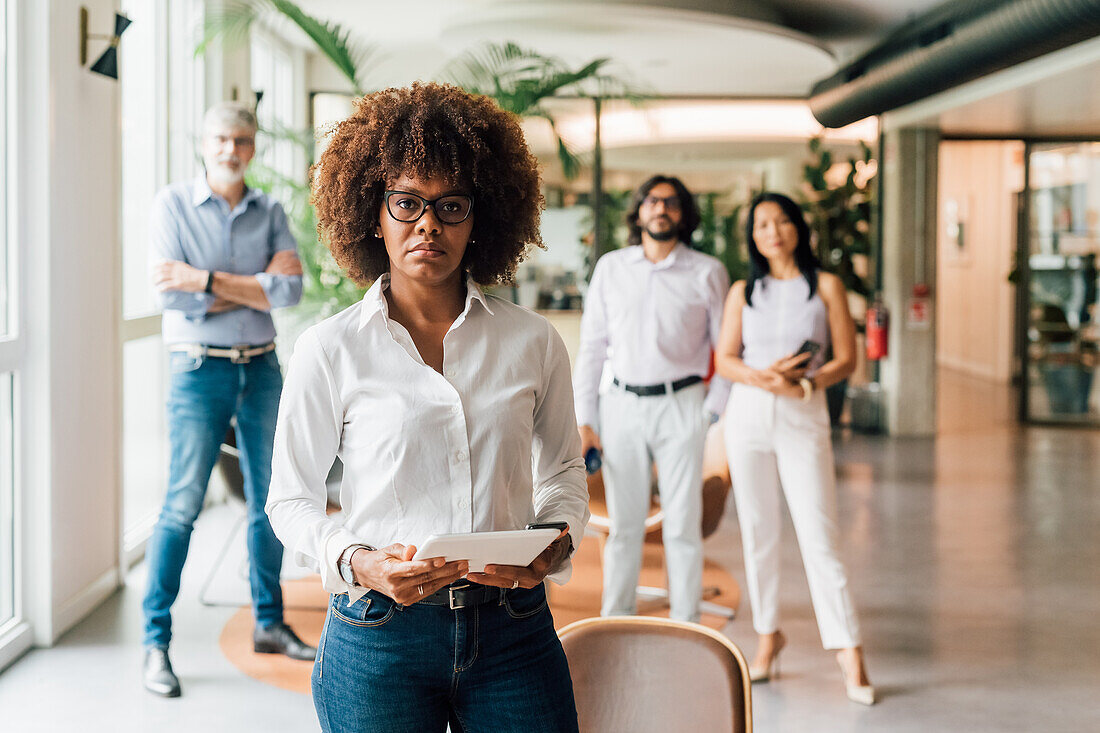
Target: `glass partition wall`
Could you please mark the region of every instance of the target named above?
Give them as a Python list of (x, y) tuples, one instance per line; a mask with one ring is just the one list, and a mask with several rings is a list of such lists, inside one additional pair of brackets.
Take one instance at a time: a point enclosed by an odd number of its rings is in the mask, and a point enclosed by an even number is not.
[(1021, 412), (1026, 421), (1100, 426), (1100, 388), (1096, 388), (1096, 374), (1100, 366), (1100, 304), (1098, 296), (1098, 256), (1100, 252), (1100, 142), (1036, 143), (1028, 145), (1028, 189), (1024, 204), (1027, 224), (1019, 253), (1026, 287), (1020, 288), (1025, 326), (1021, 340), (1024, 371)]

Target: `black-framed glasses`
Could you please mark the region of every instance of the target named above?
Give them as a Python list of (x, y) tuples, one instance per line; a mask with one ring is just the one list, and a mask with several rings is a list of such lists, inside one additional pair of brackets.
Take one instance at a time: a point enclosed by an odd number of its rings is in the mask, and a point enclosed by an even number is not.
[(429, 206), (433, 209), (437, 218), (445, 224), (457, 224), (466, 220), (472, 211), (473, 197), (465, 194), (454, 194), (443, 196), (430, 200), (413, 193), (396, 190), (384, 191), (384, 198), (388, 212), (395, 220), (410, 223), (419, 220)]
[(651, 195), (647, 195), (643, 200), (642, 204), (650, 207), (654, 207), (659, 203), (663, 203), (666, 210), (673, 211), (677, 211), (681, 210), (682, 206), (679, 196), (659, 197)]

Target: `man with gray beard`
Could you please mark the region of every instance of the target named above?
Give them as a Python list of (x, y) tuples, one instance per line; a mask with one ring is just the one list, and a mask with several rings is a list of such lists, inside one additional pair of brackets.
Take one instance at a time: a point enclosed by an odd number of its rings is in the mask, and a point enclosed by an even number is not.
[(192, 181), (167, 186), (154, 200), (150, 224), (153, 276), (163, 313), (162, 337), (169, 350), (171, 378), (167, 415), (170, 456), (167, 493), (161, 514), (146, 549), (149, 578), (144, 603), (144, 687), (154, 694), (175, 698), (181, 690), (167, 655), (171, 634), (171, 607), (177, 596), (194, 520), (198, 516), (220, 445), (234, 419), (247, 505), (251, 595), (255, 620), (254, 651), (312, 661), (316, 650), (302, 642), (283, 621), (283, 602), (279, 580), (283, 548), (274, 534), (264, 511), (268, 490), (274, 431), (282, 380), (274, 348), (275, 329), (269, 310), (296, 304), (301, 297), (302, 271), (285, 213), (279, 203), (244, 183), (245, 171), (254, 154), (257, 125), (253, 112), (238, 104), (222, 103), (210, 109), (204, 118), (201, 151), (206, 173)]

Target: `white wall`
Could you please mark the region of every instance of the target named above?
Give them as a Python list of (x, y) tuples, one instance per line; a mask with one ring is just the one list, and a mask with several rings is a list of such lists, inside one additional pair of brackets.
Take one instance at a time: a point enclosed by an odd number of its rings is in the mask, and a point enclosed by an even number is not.
[[(53, 0), (19, 4), (19, 82), (17, 175), (20, 191), (16, 225), (27, 256), (20, 268), (27, 328), (27, 367), (19, 394), (25, 420), (20, 442), (22, 514), (23, 611), (33, 624), (37, 644), (50, 644), (118, 585), (119, 447), (120, 432), (117, 332), (119, 318), (118, 205), (118, 95), (116, 83), (79, 67), (77, 40), (80, 4), (88, 6), (92, 32), (113, 27), (114, 3), (110, 0)], [(102, 45), (90, 49), (94, 60)]]
[[(940, 147), (940, 181), (938, 203), (937, 262), (938, 266), (937, 333), (937, 364), (1004, 384), (1011, 379), (1013, 358), (1014, 288), (1008, 281), (1016, 245), (1016, 214), (1015, 193), (1023, 189), (1024, 151), (1022, 142), (984, 142), (959, 141), (942, 143)], [(962, 247), (949, 231), (948, 208), (956, 208), (962, 227)]]

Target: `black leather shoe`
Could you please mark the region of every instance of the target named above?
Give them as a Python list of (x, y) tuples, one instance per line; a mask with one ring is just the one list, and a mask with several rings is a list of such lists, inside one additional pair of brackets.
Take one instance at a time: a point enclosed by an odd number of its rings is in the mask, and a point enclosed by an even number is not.
[(178, 697), (181, 693), (179, 681), (172, 669), (167, 650), (153, 647), (146, 649), (143, 668), (143, 683), (145, 688), (152, 693), (164, 697)]
[(262, 629), (256, 628), (253, 635), (255, 653), (262, 653), (283, 654), (295, 660), (313, 661), (316, 656), (317, 649), (300, 640), (292, 630), (286, 624), (280, 623)]

